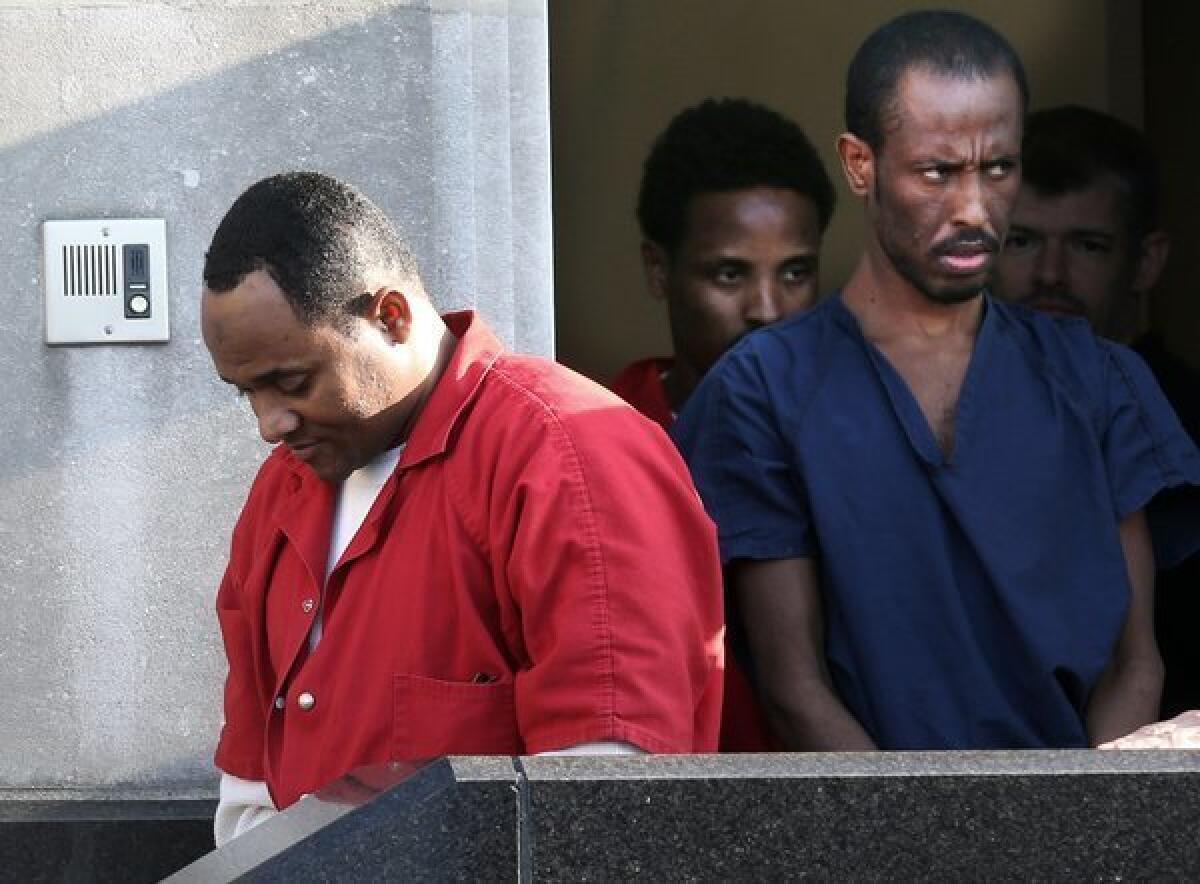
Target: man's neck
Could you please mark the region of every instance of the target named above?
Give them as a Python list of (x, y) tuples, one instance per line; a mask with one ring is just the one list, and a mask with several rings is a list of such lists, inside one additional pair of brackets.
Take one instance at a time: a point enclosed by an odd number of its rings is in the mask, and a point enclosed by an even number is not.
[(410, 437), (417, 422), (434, 389), (452, 359), (459, 341), (434, 311), (432, 318), (426, 317), (425, 320), (436, 324), (436, 330), (430, 338), (436, 341), (436, 345), (429, 348), (426, 358), (427, 370), (421, 383), (407, 396), (402, 404), (404, 416), (403, 422), (391, 442), (391, 447), (406, 443)]
[(957, 303), (940, 303), (929, 298), (898, 273), (890, 263), (864, 255), (842, 291), (843, 304), (855, 316), (867, 339), (877, 344), (906, 339), (916, 339), (933, 343), (974, 336), (979, 328), (983, 311), (982, 289), (979, 296)]
[(861, 262), (842, 292), (843, 303), (857, 319), (863, 334), (883, 355), (905, 382), (918, 404), (944, 456), (950, 457), (954, 450), (957, 404), (982, 318), (984, 301), (981, 295), (959, 303), (945, 304), (932, 301), (894, 270), (889, 263), (872, 262), (868, 255)]
[(700, 375), (693, 368), (677, 355), (673, 360), (671, 366), (663, 378), (663, 387), (672, 413), (679, 413), (688, 398), (699, 383)]

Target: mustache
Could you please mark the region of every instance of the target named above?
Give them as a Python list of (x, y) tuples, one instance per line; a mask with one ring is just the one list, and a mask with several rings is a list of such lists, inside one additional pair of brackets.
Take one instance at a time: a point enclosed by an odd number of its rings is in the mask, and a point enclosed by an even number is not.
[(1081, 315), (1086, 315), (1087, 311), (1083, 301), (1069, 292), (1056, 290), (1037, 290), (1021, 299), (1022, 303), (1035, 307), (1042, 306), (1046, 307), (1066, 309)]
[(934, 254), (939, 256), (951, 254), (965, 250), (982, 250), (993, 254), (998, 253), (1000, 246), (998, 238), (981, 229), (968, 229), (959, 232), (940, 241), (933, 246), (932, 250)]

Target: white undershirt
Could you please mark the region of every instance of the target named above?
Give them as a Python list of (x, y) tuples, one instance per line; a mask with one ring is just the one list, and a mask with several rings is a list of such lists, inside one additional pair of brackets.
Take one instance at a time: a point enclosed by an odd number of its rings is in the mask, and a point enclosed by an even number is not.
[[(362, 467), (354, 471), (342, 482), (336, 504), (325, 576), (328, 578), (357, 533), (387, 480), (394, 471), (405, 446), (401, 445), (385, 452)], [(324, 592), (308, 636), (308, 648), (310, 653), (315, 650), (322, 637), (325, 609)]]
[[(394, 471), (404, 449), (403, 445), (389, 450), (349, 475), (341, 484), (336, 505), (325, 577), (329, 576), (357, 533), (387, 480)], [(223, 772), (219, 788), (219, 803), (214, 819), (215, 842), (218, 847), (277, 814), (265, 782), (243, 779)], [(628, 755), (645, 754), (643, 749), (628, 743), (615, 741), (602, 741), (581, 744), (538, 754), (547, 756), (586, 755)], [(318, 646), (323, 634), (325, 604), (323, 594), (308, 636), (308, 649), (311, 654)]]

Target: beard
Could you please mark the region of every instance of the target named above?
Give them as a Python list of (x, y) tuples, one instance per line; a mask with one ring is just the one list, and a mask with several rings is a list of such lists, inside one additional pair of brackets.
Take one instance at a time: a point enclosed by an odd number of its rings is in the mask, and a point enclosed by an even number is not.
[(1087, 305), (1080, 299), (1072, 293), (1060, 289), (1050, 290), (1039, 289), (1019, 299), (1019, 303), (1034, 309), (1042, 309), (1051, 312), (1066, 313), (1085, 317), (1089, 317), (1089, 311)]
[(935, 284), (923, 270), (919, 258), (900, 248), (892, 248), (892, 244), (882, 234), (879, 238), (881, 247), (898, 274), (927, 299), (940, 305), (954, 305), (969, 301), (981, 295), (985, 286), (983, 282), (964, 281), (960, 284)]
[(928, 300), (941, 305), (954, 305), (969, 301), (981, 295), (984, 290), (990, 266), (981, 271), (979, 280), (967, 279), (937, 283), (929, 266), (938, 256), (949, 254), (965, 247), (984, 249), (994, 257), (999, 252), (1000, 244), (997, 238), (986, 231), (978, 228), (964, 229), (934, 244), (927, 253), (920, 252), (917, 237), (903, 237), (903, 231), (913, 227), (904, 211), (894, 211), (881, 185), (881, 176), (877, 171), (874, 183), (876, 202), (879, 208), (875, 229), (876, 238), (882, 251), (898, 274)]

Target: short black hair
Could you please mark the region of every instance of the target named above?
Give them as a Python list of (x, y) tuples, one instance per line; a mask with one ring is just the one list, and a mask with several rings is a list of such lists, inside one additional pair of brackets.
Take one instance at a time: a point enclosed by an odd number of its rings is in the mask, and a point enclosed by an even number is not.
[(1131, 233), (1139, 237), (1157, 228), (1159, 220), (1159, 173), (1158, 164), (1147, 139), (1138, 129), (1106, 113), (1076, 105), (1068, 105), (1034, 112), (1028, 116), (1022, 144), (1022, 181), (1042, 196), (1053, 197), (1088, 188), (1107, 175), (1115, 176), (1120, 186), (1120, 207), (1124, 222)]
[(985, 79), (1002, 72), (1010, 72), (1019, 89), (1023, 113), (1029, 102), (1028, 82), (1021, 60), (1008, 41), (994, 29), (974, 17), (954, 11), (931, 10), (914, 12), (897, 17), (873, 32), (858, 49), (847, 70), (845, 102), (845, 123), (847, 131), (861, 139), (877, 152), (882, 148), (885, 138), (885, 120), (902, 76), (913, 67), (957, 79)]
[(637, 215), (643, 236), (673, 253), (683, 238), (688, 206), (693, 198), (702, 194), (765, 187), (793, 190), (813, 201), (822, 233), (828, 225), (835, 205), (835, 190), (815, 148), (798, 125), (773, 110), (742, 98), (708, 99), (677, 114), (655, 142), (645, 162), (637, 206)]
[(260, 270), (269, 274), (283, 292), (300, 320), (309, 326), (327, 322), (345, 331), (352, 317), (362, 310), (366, 275), (374, 271), (388, 271), (400, 281), (419, 279), (416, 262), (382, 210), (355, 188), (328, 175), (311, 171), (281, 173), (255, 183), (236, 200), (217, 228), (205, 257), (203, 276), (205, 288), (214, 293), (227, 292), (238, 286), (247, 275)]

